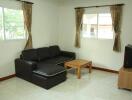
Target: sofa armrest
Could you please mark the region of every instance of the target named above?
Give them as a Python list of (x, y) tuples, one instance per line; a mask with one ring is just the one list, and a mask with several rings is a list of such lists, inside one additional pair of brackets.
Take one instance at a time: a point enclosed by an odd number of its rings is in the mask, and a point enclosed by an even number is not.
[(37, 63), (33, 61), (28, 61), (21, 59), (17, 58), (19, 59), (15, 59), (15, 66), (18, 67), (30, 67), (31, 70), (35, 69), (37, 67)]
[(16, 76), (17, 76), (24, 79), (28, 81), (31, 81), (32, 75), (32, 71), (37, 68), (37, 63), (32, 61), (28, 61), (21, 59), (17, 58), (19, 59), (15, 59), (15, 66)]
[(73, 59), (77, 58), (76, 57), (76, 54), (73, 52), (65, 51), (61, 51), (61, 55), (64, 56), (69, 57)]

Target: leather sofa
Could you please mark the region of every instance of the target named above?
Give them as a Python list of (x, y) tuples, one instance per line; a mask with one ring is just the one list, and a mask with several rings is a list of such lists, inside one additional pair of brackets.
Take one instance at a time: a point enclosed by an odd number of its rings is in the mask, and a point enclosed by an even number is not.
[(75, 59), (75, 53), (71, 52), (63, 51), (59, 50), (61, 49), (56, 45), (53, 46), (40, 48), (33, 49), (23, 50), (21, 56), (20, 54), (20, 58), (18, 58), (15, 60), (15, 64), (16, 76), (23, 79), (33, 83), (46, 89), (48, 89), (66, 80), (66, 75), (67, 73), (65, 68), (64, 67), (64, 62), (69, 61)]

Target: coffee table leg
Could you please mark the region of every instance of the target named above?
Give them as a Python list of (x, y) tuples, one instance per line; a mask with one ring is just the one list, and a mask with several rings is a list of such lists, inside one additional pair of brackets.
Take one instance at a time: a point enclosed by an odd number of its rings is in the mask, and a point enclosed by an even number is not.
[(77, 69), (77, 76), (79, 80), (81, 77), (81, 71), (80, 67), (78, 68)]
[(92, 62), (90, 62), (89, 65), (89, 73), (91, 73), (92, 69)]

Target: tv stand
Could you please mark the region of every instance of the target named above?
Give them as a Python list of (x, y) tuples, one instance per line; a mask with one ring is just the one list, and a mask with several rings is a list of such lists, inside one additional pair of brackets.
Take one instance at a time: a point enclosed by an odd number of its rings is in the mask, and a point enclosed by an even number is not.
[(119, 72), (118, 83), (118, 88), (126, 89), (131, 90), (132, 90), (132, 68), (126, 68), (122, 67)]

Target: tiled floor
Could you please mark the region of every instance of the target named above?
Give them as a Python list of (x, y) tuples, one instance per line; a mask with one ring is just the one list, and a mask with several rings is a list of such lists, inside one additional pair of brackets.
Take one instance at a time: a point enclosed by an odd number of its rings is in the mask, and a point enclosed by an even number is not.
[(73, 71), (68, 72), (68, 77), (67, 81), (64, 82), (55, 87), (50, 89), (51, 90), (46, 90), (31, 83), (30, 83), (18, 78), (14, 78), (4, 81), (0, 83), (0, 100), (132, 100), (132, 92), (130, 91), (119, 89), (117, 87), (117, 82), (118, 76), (115, 74), (108, 73), (106, 72), (93, 70), (93, 71), (90, 75), (86, 69), (83, 69), (82, 73), (82, 77), (80, 80), (76, 78)]

